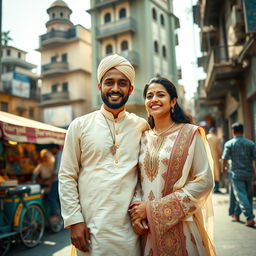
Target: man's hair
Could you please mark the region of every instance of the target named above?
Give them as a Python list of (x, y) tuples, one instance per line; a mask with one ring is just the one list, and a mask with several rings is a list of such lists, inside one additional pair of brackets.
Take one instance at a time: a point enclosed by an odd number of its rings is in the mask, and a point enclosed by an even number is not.
[(235, 123), (233, 124), (232, 125), (232, 131), (235, 133), (243, 133), (243, 129), (244, 131), (243, 126), (241, 123)]

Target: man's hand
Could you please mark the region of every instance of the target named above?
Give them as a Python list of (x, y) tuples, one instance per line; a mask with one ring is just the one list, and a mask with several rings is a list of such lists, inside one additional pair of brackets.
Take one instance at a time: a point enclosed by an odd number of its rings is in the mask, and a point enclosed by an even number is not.
[(90, 235), (89, 231), (91, 231), (87, 227), (85, 223), (81, 222), (82, 223), (79, 223), (71, 225), (70, 233), (71, 239), (72, 244), (78, 249), (84, 252), (89, 252), (89, 247), (91, 242), (90, 239)]

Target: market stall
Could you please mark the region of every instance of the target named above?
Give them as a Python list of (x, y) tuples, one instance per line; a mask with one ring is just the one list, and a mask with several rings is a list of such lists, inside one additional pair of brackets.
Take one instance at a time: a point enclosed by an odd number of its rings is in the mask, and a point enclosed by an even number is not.
[(0, 111), (0, 175), (15, 178), (20, 182), (23, 182), (29, 180), (30, 176), (38, 161), (38, 151), (50, 144), (54, 144), (63, 145), (65, 137), (66, 131), (65, 129), (60, 128), (26, 118)]

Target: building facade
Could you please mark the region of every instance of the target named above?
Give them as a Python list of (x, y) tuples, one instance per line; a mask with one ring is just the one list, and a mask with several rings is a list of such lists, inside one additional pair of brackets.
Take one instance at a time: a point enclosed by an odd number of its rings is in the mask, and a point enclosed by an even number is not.
[(177, 85), (178, 76), (176, 64), (175, 46), (177, 41), (177, 36), (175, 30), (179, 26), (179, 22), (173, 12), (172, 0), (91, 0), (91, 9), (87, 11), (91, 14), (92, 33), (93, 57), (93, 68), (92, 77), (93, 87), (92, 96), (94, 108), (99, 108), (102, 101), (96, 85), (98, 82), (96, 77), (97, 67), (101, 59), (107, 55), (115, 53), (119, 54), (127, 58), (135, 68), (136, 72), (135, 89), (128, 102), (127, 107), (128, 111), (137, 113), (138, 115), (145, 116), (143, 93), (143, 89), (146, 82), (153, 77), (158, 76), (163, 76), (170, 79)]
[(38, 75), (33, 71), (37, 66), (33, 64), (26, 61), (26, 52), (20, 49), (10, 46), (2, 46), (1, 53), (1, 70), (0, 97), (0, 110), (21, 116), (29, 118), (36, 120), (40, 120), (40, 114), (39, 110), (38, 105), (40, 101), (40, 92), (38, 86)]
[(194, 8), (194, 18), (196, 23), (200, 26), (201, 30), (200, 34), (202, 57), (198, 58), (198, 65), (202, 66), (207, 75), (205, 80), (199, 83), (196, 103), (197, 103), (196, 109), (198, 114), (197, 118), (201, 120), (206, 120), (207, 126), (215, 125), (221, 129), (225, 140), (231, 137), (231, 123), (238, 122), (244, 123), (245, 127), (245, 136), (251, 139), (256, 139), (256, 105), (255, 101), (256, 95), (256, 27), (256, 23), (255, 19), (256, 13), (256, 0), (213, 1), (207, 0), (200, 0)]
[(89, 30), (80, 25), (75, 25), (71, 22), (70, 17), (72, 11), (63, 0), (56, 0), (47, 10), (50, 19), (46, 23), (47, 33), (40, 36), (39, 43), (40, 45), (38, 50), (41, 54), (41, 102), (40, 106), (42, 110), (42, 118), (45, 123), (61, 127), (67, 127), (72, 120), (77, 117), (90, 112), (92, 107), (91, 97), (91, 70), (92, 66), (91, 61), (91, 34)]

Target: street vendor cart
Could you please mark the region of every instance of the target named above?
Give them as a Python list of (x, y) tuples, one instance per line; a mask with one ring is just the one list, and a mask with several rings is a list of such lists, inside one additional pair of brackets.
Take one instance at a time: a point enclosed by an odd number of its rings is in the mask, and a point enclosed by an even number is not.
[(40, 243), (44, 233), (45, 224), (47, 221), (47, 210), (43, 202), (42, 191), (39, 184), (28, 184), (26, 176), (31, 177), (31, 170), (35, 167), (31, 163), (33, 159), (33, 154), (36, 153), (36, 147), (40, 147), (40, 145), (54, 144), (63, 145), (65, 137), (66, 130), (36, 121), (4, 112), (0, 112), (0, 256), (4, 255), (8, 250), (12, 241), (19, 237), (19, 240), (27, 247), (33, 247)]

